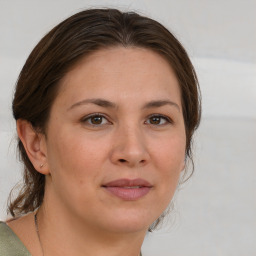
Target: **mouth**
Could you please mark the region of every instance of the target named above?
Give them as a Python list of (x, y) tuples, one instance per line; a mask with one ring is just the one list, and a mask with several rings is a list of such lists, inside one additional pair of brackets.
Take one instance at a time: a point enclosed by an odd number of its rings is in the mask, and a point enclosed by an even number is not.
[(134, 201), (139, 199), (145, 196), (149, 193), (153, 186), (148, 181), (141, 179), (136, 179), (132, 180), (128, 179), (118, 179), (120, 180), (115, 180), (107, 183), (102, 186), (107, 192), (121, 199), (129, 201)]

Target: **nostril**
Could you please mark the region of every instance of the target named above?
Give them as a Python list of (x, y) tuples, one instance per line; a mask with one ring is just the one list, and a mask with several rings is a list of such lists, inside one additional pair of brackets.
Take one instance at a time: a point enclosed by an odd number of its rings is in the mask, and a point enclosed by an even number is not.
[[(127, 160), (123, 159), (121, 159), (117, 160), (122, 163), (124, 163), (129, 162)], [(138, 162), (142, 163), (145, 163), (147, 161), (144, 160), (142, 160)]]

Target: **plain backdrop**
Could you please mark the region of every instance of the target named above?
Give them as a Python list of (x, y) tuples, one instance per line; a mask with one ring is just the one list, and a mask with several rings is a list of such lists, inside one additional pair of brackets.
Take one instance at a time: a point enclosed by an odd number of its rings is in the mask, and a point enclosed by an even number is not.
[(0, 163), (0, 219), (4, 220), (6, 216), (6, 202), (10, 189), (21, 179), (21, 172), (15, 151), (15, 126), (11, 112), (11, 100), (16, 79), (28, 55), (39, 39), (55, 25), (70, 15), (85, 8), (94, 7), (117, 7), (122, 10), (129, 11), (134, 10), (158, 20), (166, 26), (176, 35), (186, 48), (198, 73), (203, 99), (203, 113), (201, 126), (197, 132), (194, 145), (195, 153), (195, 173), (187, 183), (181, 186), (175, 197), (175, 209), (170, 215), (163, 229), (148, 235), (145, 240), (142, 251), (144, 256), (239, 256), (243, 255), (256, 256), (256, 24), (255, 20), (256, 0), (146, 0), (109, 1), (55, 0), (38, 1), (34, 0), (0, 0)]

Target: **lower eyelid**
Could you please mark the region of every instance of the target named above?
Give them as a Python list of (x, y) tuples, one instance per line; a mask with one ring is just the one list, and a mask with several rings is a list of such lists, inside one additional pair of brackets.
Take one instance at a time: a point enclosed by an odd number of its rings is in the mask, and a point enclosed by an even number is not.
[[(90, 115), (89, 115), (82, 118), (81, 121), (81, 122), (85, 123), (89, 121), (91, 119), (95, 117), (102, 117), (100, 118), (105, 119), (109, 124), (110, 122), (108, 119), (108, 118), (101, 114), (96, 114), (98, 113)], [(92, 124), (88, 123), (91, 125), (94, 125)], [(101, 125), (100, 123), (99, 125)]]

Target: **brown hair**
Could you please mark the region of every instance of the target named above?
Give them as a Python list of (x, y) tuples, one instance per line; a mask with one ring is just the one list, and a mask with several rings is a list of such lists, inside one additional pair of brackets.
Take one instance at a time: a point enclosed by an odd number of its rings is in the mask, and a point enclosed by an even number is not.
[[(13, 101), (13, 115), (16, 120), (21, 119), (28, 120), (37, 132), (45, 133), (45, 129), (53, 101), (57, 96), (60, 81), (75, 63), (85, 56), (99, 49), (118, 46), (129, 47), (139, 47), (149, 49), (156, 52), (165, 58), (169, 63), (175, 72), (180, 86), (182, 101), (182, 108), (186, 132), (186, 156), (191, 158), (191, 142), (192, 136), (199, 123), (201, 110), (198, 82), (195, 71), (185, 50), (179, 42), (167, 29), (157, 22), (149, 18), (141, 16), (133, 12), (128, 12), (124, 13), (114, 9), (90, 9), (78, 13), (68, 18), (52, 29), (49, 33), (45, 35), (33, 50), (27, 60), (19, 76)], [(13, 201), (10, 200), (8, 210), (14, 216), (32, 211), (41, 205), (44, 196), (45, 176), (36, 171), (29, 159), (23, 146), (22, 142), (18, 139), (18, 147), (21, 159), (24, 164), (24, 184), (17, 198)]]

